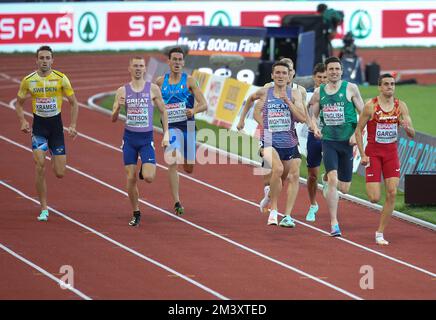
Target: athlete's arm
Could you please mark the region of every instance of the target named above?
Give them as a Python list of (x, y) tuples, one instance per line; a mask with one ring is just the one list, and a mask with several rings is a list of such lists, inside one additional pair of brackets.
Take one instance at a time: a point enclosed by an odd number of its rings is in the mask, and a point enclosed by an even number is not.
[(355, 132), (355, 137), (358, 149), (361, 156), (361, 165), (366, 166), (369, 164), (369, 158), (365, 153), (365, 151), (363, 145), (363, 140), (362, 133), (367, 123), (371, 118), (373, 116), (374, 108), (372, 101), (368, 101), (365, 105), (363, 110), (359, 117), (359, 119)]
[(123, 86), (119, 88), (118, 88), (115, 95), (112, 111), (112, 115), (111, 118), (112, 122), (116, 122), (119, 116), (119, 114), (121, 107), (125, 105), (125, 87)]
[(26, 98), (22, 98), (18, 96), (17, 95), (17, 99), (15, 107), (18, 118), (20, 122), (20, 130), (25, 133), (30, 133), (30, 127), (29, 122), (25, 119), (24, 114), (23, 108)]
[(316, 88), (309, 103), (312, 109), (312, 116), (310, 120), (310, 126), (313, 130), (314, 134), (315, 137), (319, 139), (321, 138), (321, 134), (320, 130), (317, 125), (317, 118), (319, 117), (320, 111), (320, 88)]
[(160, 88), (161, 88), (164, 80), (164, 78), (165, 77), (162, 76), (158, 77), (155, 81), (156, 85)]
[(353, 103), (359, 114), (361, 114), (363, 110), (365, 105), (362, 98), (359, 90), (356, 84), (350, 83), (349, 82), (347, 90), (349, 88), (351, 92), (351, 99)]
[(191, 91), (193, 94), (196, 102), (193, 109), (186, 109), (186, 114), (188, 118), (192, 118), (193, 115), (207, 110), (207, 102), (201, 90), (198, 85), (196, 80), (191, 76), (188, 76), (188, 86)]
[(306, 113), (303, 105), (302, 98), (300, 90), (296, 89), (292, 89), (292, 100), (294, 101), (289, 100), (289, 99), (286, 93), (286, 87), (284, 93), (282, 90), (281, 95), (281, 97), (283, 100), (288, 106), (291, 112), (298, 122), (305, 122), (306, 120)]
[(77, 133), (76, 129), (79, 111), (77, 97), (76, 99), (75, 93), (71, 95), (66, 97), (70, 104), (71, 110), (71, 118), (70, 125), (68, 129), (69, 136), (73, 138), (76, 137)]
[(241, 113), (240, 119), (237, 126), (237, 130), (241, 130), (244, 128), (245, 124), (245, 119), (248, 112), (251, 108), (252, 107), (254, 102), (257, 100), (261, 99), (266, 93), (266, 92), (265, 88), (261, 88), (255, 92), (248, 97)]
[(255, 104), (254, 109), (253, 117), (258, 124), (259, 126), (263, 127), (263, 124), (262, 109), (265, 102), (263, 98), (260, 99), (258, 99)]
[(168, 116), (167, 112), (162, 96), (160, 88), (155, 84), (151, 84), (151, 93), (154, 106), (156, 106), (160, 112), (161, 116), (161, 120), (163, 128), (164, 135), (162, 141), (162, 147), (167, 147), (169, 144), (168, 120)]
[(412, 124), (412, 121), (406, 103), (400, 100), (399, 106), (400, 110), (400, 126), (401, 126), (405, 129), (406, 133), (410, 138), (414, 138), (415, 134), (415, 130)]

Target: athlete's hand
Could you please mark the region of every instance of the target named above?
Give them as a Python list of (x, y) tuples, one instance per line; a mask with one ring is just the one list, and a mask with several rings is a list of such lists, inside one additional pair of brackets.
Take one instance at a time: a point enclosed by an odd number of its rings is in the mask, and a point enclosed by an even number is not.
[(163, 139), (162, 137), (162, 142), (161, 144), (163, 148), (165, 148), (169, 146), (169, 133), (167, 130), (164, 134)]
[(70, 137), (74, 139), (77, 135), (77, 133), (75, 125), (70, 125), (70, 127), (68, 129), (68, 133)]
[(356, 139), (354, 134), (350, 137), (349, 142), (349, 143), (352, 147), (353, 146), (357, 144)]
[(238, 122), (237, 126), (237, 130), (240, 131), (244, 129), (245, 125), (245, 121), (242, 119)]
[(194, 115), (194, 110), (192, 109), (186, 109), (186, 115), (188, 118), (192, 118)]
[(407, 130), (410, 126), (410, 122), (409, 121), (405, 119), (401, 119), (399, 122), (400, 126)]
[(315, 127), (313, 131), (314, 133), (314, 137), (318, 139), (321, 139), (322, 138), (322, 134), (318, 127)]
[(119, 114), (119, 109), (118, 111), (116, 110), (112, 113), (111, 120), (112, 122), (116, 122), (118, 120)]
[(360, 164), (365, 167), (369, 165), (369, 161), (370, 161), (369, 157), (365, 154), (364, 153), (361, 157), (361, 159)]
[(21, 126), (20, 130), (25, 133), (30, 133), (30, 129), (29, 122), (26, 120), (24, 118), (21, 122)]

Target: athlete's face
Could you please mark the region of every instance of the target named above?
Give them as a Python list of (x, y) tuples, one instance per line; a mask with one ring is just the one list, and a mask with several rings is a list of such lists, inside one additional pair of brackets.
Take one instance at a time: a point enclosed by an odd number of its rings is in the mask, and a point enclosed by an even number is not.
[(183, 54), (178, 52), (173, 52), (175, 53), (172, 53), (170, 58), (169, 59), (169, 64), (171, 72), (176, 73), (181, 73), (184, 66), (184, 56)]
[(331, 62), (326, 66), (326, 70), (327, 78), (329, 82), (336, 82), (341, 80), (342, 74), (342, 68), (340, 63), (338, 62)]
[(395, 79), (391, 77), (386, 77), (388, 78), (384, 78), (381, 80), (381, 84), (379, 86), (379, 90), (382, 95), (386, 97), (391, 97), (394, 95), (395, 87)]
[(43, 73), (50, 71), (53, 63), (53, 59), (52, 54), (50, 51), (44, 50), (42, 50), (38, 52), (37, 60), (36, 62), (39, 70)]
[(319, 87), (321, 84), (326, 83), (327, 83), (327, 76), (326, 72), (317, 72), (313, 77), (315, 88)]
[(273, 80), (275, 85), (282, 86), (286, 86), (289, 82), (290, 73), (288, 68), (287, 67), (279, 65), (274, 67), (273, 71), (271, 76)]
[(132, 78), (136, 80), (144, 79), (144, 75), (146, 70), (145, 64), (145, 60), (143, 59), (132, 59), (129, 66), (129, 71), (131, 75)]

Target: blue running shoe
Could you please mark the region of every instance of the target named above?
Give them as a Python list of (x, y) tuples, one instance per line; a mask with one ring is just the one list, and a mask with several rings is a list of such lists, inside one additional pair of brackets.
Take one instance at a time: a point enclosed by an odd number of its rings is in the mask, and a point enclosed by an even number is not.
[(306, 221), (313, 222), (316, 220), (316, 213), (318, 212), (319, 208), (318, 204), (314, 205), (311, 205), (306, 216)]
[(39, 220), (37, 221), (47, 221), (49, 216), (49, 214), (48, 210), (42, 210), (40, 214), (37, 219)]
[(341, 237), (342, 235), (338, 224), (337, 224), (333, 226), (332, 227), (330, 235), (333, 237)]
[(279, 226), (284, 227), (292, 228), (295, 227), (295, 224), (293, 220), (290, 215), (285, 215), (281, 221), (280, 220)]

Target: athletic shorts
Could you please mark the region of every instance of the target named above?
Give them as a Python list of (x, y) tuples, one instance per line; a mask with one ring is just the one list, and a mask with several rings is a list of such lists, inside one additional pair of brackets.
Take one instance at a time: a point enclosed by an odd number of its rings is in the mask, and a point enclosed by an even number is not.
[(123, 139), (123, 147), (122, 145), (124, 165), (137, 165), (138, 154), (141, 158), (142, 163), (149, 163), (156, 164), (155, 155), (155, 150), (153, 140), (153, 132), (135, 132), (125, 129)]
[[(296, 146), (289, 148), (278, 148), (273, 146), (273, 147), (277, 152), (281, 161), (287, 161), (295, 159), (301, 159), (301, 155), (299, 152), (297, 144)], [(260, 142), (261, 149), (263, 149), (263, 142)], [(262, 158), (263, 156), (259, 150), (259, 154)], [(262, 167), (264, 167), (264, 161), (262, 161)]]
[(395, 177), (400, 178), (400, 163), (396, 144), (376, 145), (372, 145), (368, 144), (365, 150), (365, 154), (369, 157), (369, 165), (366, 169), (366, 182), (381, 182), (381, 173), (384, 179)]
[(61, 114), (52, 117), (46, 118), (38, 116), (34, 114), (32, 129), (32, 150), (38, 149), (45, 151), (50, 150), (50, 153), (55, 156), (58, 155), (65, 155), (66, 153), (63, 130), (63, 125), (62, 121)]
[(169, 139), (170, 145), (167, 147), (166, 152), (171, 152), (177, 149), (186, 161), (191, 162), (195, 162), (196, 154), (196, 133), (195, 124), (184, 128), (179, 128), (175, 127), (169, 128)]
[(322, 145), (321, 140), (314, 137), (314, 133), (312, 132), (308, 132), (307, 145), (307, 166), (308, 168), (312, 168), (319, 167), (321, 163), (322, 159)]
[(353, 146), (350, 145), (348, 140), (346, 141), (341, 141), (321, 140), (322, 142), (323, 161), (327, 173), (333, 170), (337, 170), (338, 174), (338, 180), (342, 182), (351, 182), (352, 178), (353, 166)]

